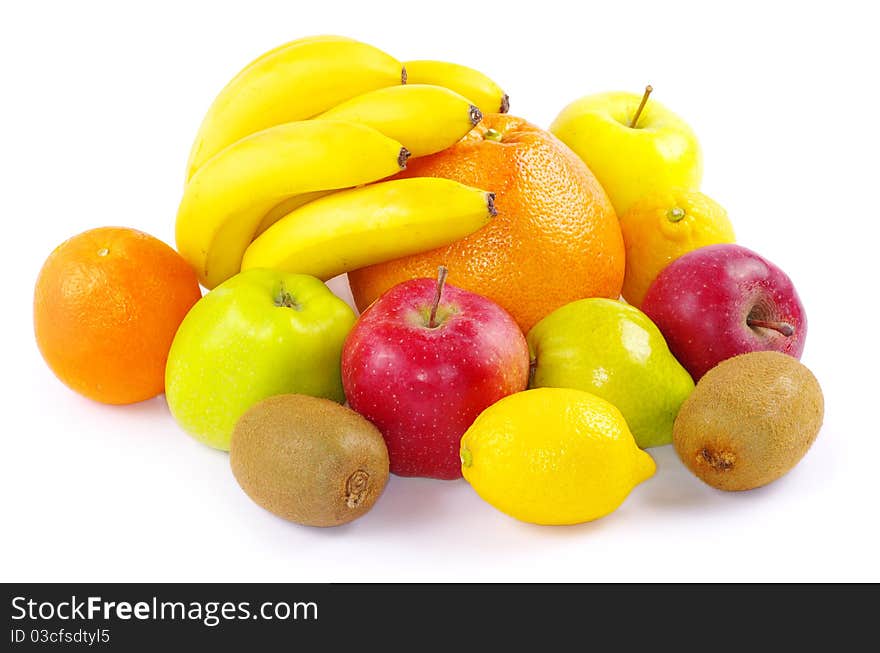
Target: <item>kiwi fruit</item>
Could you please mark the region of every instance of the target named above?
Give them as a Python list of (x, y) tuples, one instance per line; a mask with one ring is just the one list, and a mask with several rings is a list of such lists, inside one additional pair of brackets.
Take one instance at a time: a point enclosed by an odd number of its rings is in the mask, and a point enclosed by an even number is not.
[(248, 496), (260, 506), (280, 517), (304, 525), (324, 527), (335, 526), (350, 522), (369, 511), (384, 489), (389, 475), (389, 457), (383, 437), (374, 425), (357, 413), (330, 400), (303, 395), (289, 394), (271, 397), (256, 404), (239, 419), (231, 436), (230, 463), (236, 480)]
[(740, 355), (722, 362), (702, 377), (679, 411), (673, 426), (673, 441), (676, 452), (687, 468), (708, 485), (726, 491), (742, 491), (764, 486), (784, 475), (800, 461), (815, 440), (823, 422), (824, 400), (820, 386), (810, 370), (793, 357), (776, 351), (762, 351)]

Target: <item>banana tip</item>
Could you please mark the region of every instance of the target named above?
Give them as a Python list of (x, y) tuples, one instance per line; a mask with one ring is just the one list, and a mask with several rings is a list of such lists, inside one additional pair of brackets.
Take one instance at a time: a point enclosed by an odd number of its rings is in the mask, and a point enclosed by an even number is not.
[(495, 193), (489, 191), (486, 195), (487, 206), (488, 212), (491, 217), (495, 217), (497, 214), (497, 210), (495, 206)]
[(407, 161), (411, 157), (411, 153), (406, 147), (401, 147), (398, 158), (398, 164), (401, 169), (405, 169)]
[(403, 65), (401, 69), (401, 85), (407, 85), (408, 75), (405, 65)]
[(470, 105), (469, 111), (469, 115), (470, 119), (472, 125), (477, 125), (482, 119), (482, 113), (478, 107), (474, 105)]
[(505, 93), (502, 97), (499, 112), (503, 114), (508, 112), (510, 105), (509, 100), (509, 96)]

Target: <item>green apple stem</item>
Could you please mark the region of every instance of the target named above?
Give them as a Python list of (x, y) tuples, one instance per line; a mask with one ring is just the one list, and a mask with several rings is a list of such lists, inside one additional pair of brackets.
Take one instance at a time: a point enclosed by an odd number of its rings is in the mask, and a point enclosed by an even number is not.
[(436, 292), (433, 301), (429, 318), (428, 328), (436, 328), (438, 325), (436, 321), (437, 313), (443, 290), (448, 274), (448, 269), (442, 265), (438, 267), (438, 274)]
[(646, 87), (640, 103), (629, 125), (630, 128), (636, 128), (637, 123), (644, 108), (653, 89), (651, 85), (647, 85)]
[(778, 321), (768, 321), (748, 318), (747, 321), (747, 325), (752, 328), (758, 327), (771, 329), (776, 331), (787, 337), (794, 335), (795, 331), (794, 326), (786, 322)]
[(288, 291), (282, 286), (275, 298), (275, 306), (280, 307), (291, 308), (299, 311), (301, 308), (299, 304), (290, 292)]

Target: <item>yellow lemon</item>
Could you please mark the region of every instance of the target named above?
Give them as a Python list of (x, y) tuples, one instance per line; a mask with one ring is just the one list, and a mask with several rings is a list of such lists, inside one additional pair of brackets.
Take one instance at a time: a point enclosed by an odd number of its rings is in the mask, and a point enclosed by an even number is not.
[(510, 395), (484, 410), (462, 437), (460, 450), (463, 475), (481, 497), (500, 511), (526, 522), (549, 525), (572, 524), (594, 520), (614, 511), (636, 485), (652, 476), (655, 471), (654, 460), (638, 447), (619, 410), (608, 402), (592, 394), (578, 390), (561, 388), (540, 388)]
[(734, 242), (735, 238), (733, 228), (723, 207), (700, 191), (672, 190), (647, 195), (632, 205), (630, 209), (619, 218), (625, 244), (625, 277), (622, 290), (623, 297), (632, 305), (639, 307), (650, 285), (667, 265), (684, 254), (701, 247), (714, 244)]

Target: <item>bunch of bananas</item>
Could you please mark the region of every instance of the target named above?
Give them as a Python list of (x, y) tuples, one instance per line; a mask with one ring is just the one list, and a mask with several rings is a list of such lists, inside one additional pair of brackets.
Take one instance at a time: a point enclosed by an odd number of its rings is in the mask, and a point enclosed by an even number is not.
[(178, 250), (197, 272), (201, 283), (209, 290), (245, 268), (267, 267), (316, 276), (325, 280), (343, 272), (445, 245), (464, 237), (485, 225), (495, 214), (493, 194), (444, 179), (416, 178), (381, 181), (406, 167), (407, 158), (439, 152), (463, 138), (482, 118), (482, 112), (507, 111), (508, 98), (493, 80), (470, 68), (440, 61), (401, 62), (371, 46), (342, 36), (319, 36), (297, 40), (267, 52), (244, 68), (218, 95), (201, 124), (189, 158), (186, 186), (177, 216), (176, 237)]

